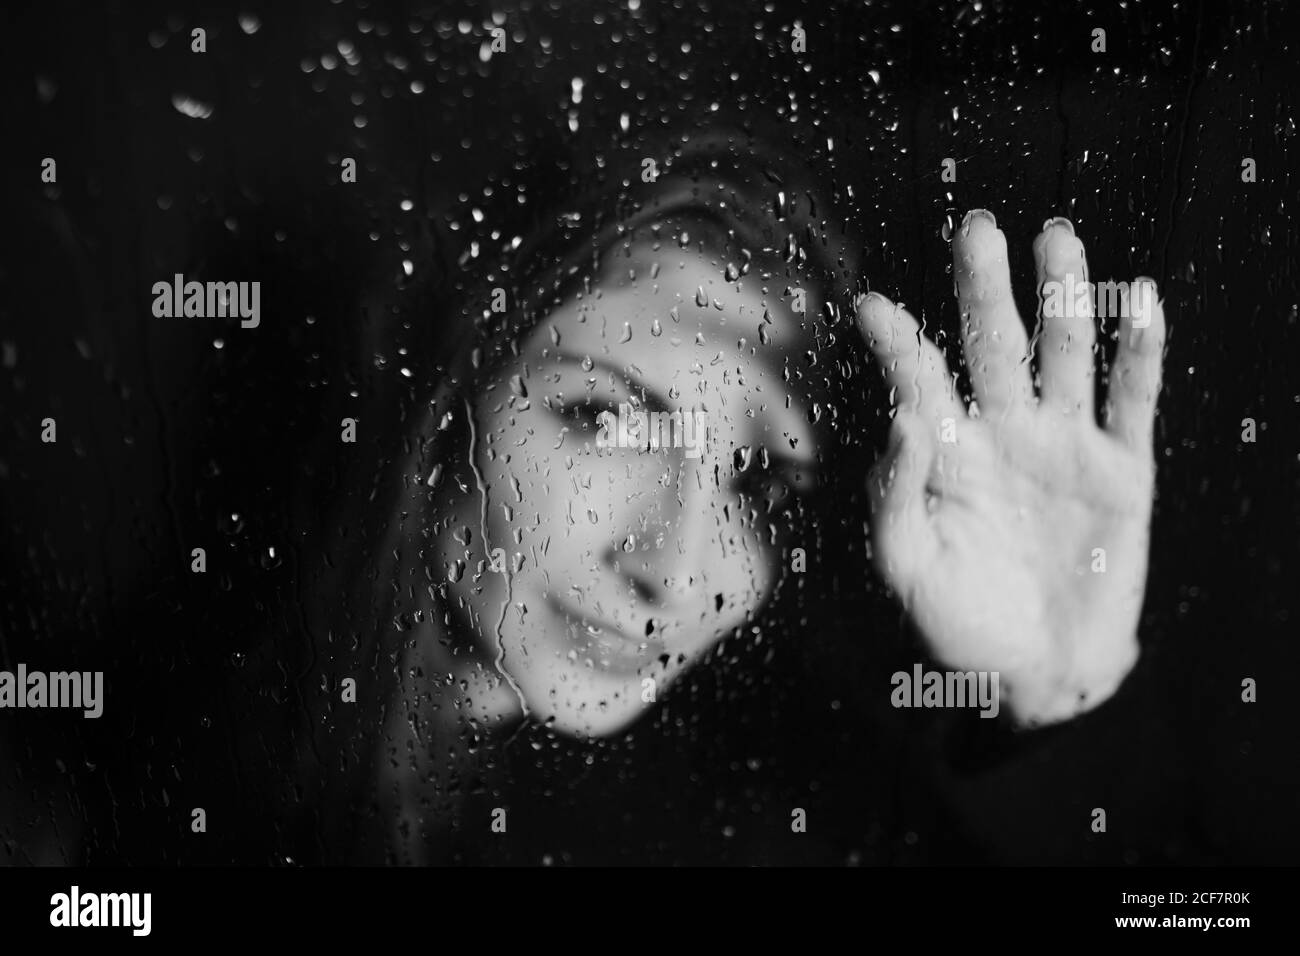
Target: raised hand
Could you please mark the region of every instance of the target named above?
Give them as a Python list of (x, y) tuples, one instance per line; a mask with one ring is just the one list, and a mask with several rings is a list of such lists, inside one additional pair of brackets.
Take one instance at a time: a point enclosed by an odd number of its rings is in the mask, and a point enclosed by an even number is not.
[[(1144, 594), (1154, 479), (1153, 426), (1165, 334), (1164, 316), (1152, 279), (1105, 285), (1105, 297), (1119, 313), (1117, 353), (1110, 372), (1102, 426), (1094, 409), (1096, 309), (1082, 244), (1067, 219), (1050, 220), (1034, 243), (1041, 309), (1032, 348), (1012, 297), (1005, 238), (991, 214), (978, 209), (967, 216), (952, 243), (964, 354), (976, 400), (965, 409), (940, 351), (907, 311), (874, 292), (858, 301), (860, 327), (894, 394), (896, 408), (889, 448), (870, 476), (875, 564), (911, 613), (935, 658), (954, 669), (998, 671), (1002, 702), (1022, 724), (1052, 723), (1090, 709), (1111, 696), (1138, 659), (1137, 625)], [(1031, 350), (1037, 358), (1038, 393), (1033, 386)]]

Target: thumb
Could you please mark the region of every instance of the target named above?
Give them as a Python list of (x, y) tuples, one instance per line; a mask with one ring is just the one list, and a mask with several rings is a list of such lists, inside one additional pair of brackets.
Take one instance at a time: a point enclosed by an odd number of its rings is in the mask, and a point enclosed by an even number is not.
[(918, 416), (899, 410), (891, 428), (889, 446), (868, 475), (874, 563), (888, 584), (904, 595), (909, 589), (906, 585), (920, 569), (927, 566), (933, 550), (934, 536), (927, 501), (926, 483), (937, 452), (930, 431)]

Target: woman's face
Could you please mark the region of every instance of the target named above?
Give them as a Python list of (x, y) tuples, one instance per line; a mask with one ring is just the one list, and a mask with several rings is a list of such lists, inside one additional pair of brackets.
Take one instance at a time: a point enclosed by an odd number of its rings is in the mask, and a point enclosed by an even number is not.
[[(487, 574), (487, 585), (470, 598), (487, 654), (496, 658), (533, 717), (572, 735), (608, 736), (629, 724), (720, 639), (752, 622), (779, 580), (782, 545), (796, 497), (812, 485), (816, 452), (808, 405), (783, 380), (788, 357), (791, 380), (797, 379), (794, 346), (803, 339), (784, 277), (750, 274), (728, 283), (725, 260), (672, 243), (656, 248), (648, 242), (608, 257), (603, 273), (586, 293), (573, 295), (536, 326), (476, 400), (476, 460), (487, 491), (485, 551), (503, 550), (509, 574)], [(481, 514), (459, 516), (481, 542)], [(676, 419), (635, 421), (635, 414), (681, 412)]]

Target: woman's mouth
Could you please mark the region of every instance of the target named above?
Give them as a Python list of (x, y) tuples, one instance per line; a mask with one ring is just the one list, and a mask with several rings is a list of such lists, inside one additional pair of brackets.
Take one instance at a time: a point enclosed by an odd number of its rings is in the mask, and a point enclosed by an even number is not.
[[(563, 619), (565, 632), (571, 653), (579, 659), (589, 659), (601, 670), (613, 674), (629, 676), (645, 669), (657, 658), (666, 653), (665, 642), (659, 637), (635, 637), (628, 635), (625, 631), (581, 610), (573, 608), (556, 598), (548, 598), (547, 604)], [(657, 625), (649, 624), (646, 631), (653, 631)]]

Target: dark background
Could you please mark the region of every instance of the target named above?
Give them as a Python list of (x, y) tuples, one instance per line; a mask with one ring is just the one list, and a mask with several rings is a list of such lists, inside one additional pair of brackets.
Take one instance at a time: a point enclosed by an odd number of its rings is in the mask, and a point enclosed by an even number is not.
[[(705, 122), (712, 108), (781, 118), (798, 132), (836, 201), (820, 215), (862, 231), (866, 283), (953, 328), (944, 220), (975, 206), (991, 209), (1007, 233), (1024, 315), (1032, 314), (1030, 240), (1048, 216), (1069, 215), (1087, 245), (1093, 279), (1157, 278), (1171, 329), (1156, 440), (1159, 477), (1140, 666), (1115, 699), (1077, 723), (1036, 734), (992, 733), (982, 721), (881, 708), (888, 671), (919, 656), (895, 606), (863, 569), (861, 520), (847, 551), (816, 551), (776, 666), (759, 651), (733, 650), (622, 742), (578, 746), (530, 728), (466, 785), (465, 821), (511, 806), (511, 840), (490, 842), (477, 824), (453, 826), (446, 859), (470, 862), (1293, 863), (1300, 854), (1295, 686), (1297, 319), (1295, 32), (1282, 3), (1222, 4), (668, 4), (529, 4), (502, 6), (512, 52), (479, 58), (493, 8), (470, 4), (246, 4), (255, 33), (220, 5), (44, 3), (6, 11), (4, 227), (12, 238), (0, 263), (0, 665), (106, 670), (106, 716), (94, 722), (56, 712), (0, 711), (0, 862), (318, 862), (383, 858), (362, 836), (337, 843), (294, 767), (314, 739), (303, 723), (320, 688), (312, 663), (329, 635), (313, 624), (319, 548), (338, 498), (365, 496), (314, 448), (358, 397), (380, 409), (395, 387), (394, 329), (408, 322), (435, 338), (476, 269), (471, 243), (536, 228), (577, 195), (601, 151), (639, 148), (666, 124)], [(263, 280), (262, 327), (253, 330), (153, 319), (150, 285), (177, 272)], [(189, 575), (189, 549), (207, 546), (209, 574)], [(358, 607), (341, 630), (387, 627)], [(789, 53), (789, 25), (808, 30), (808, 53)], [(339, 157), (358, 158), (358, 183), (339, 183)], [(793, 806), (809, 809), (809, 834), (788, 832)], [(58, 186), (39, 183), (43, 156), (58, 159)], [(41, 445), (39, 421), (58, 418), (59, 443)], [(208, 105), (206, 120), (181, 114), (177, 96)], [(189, 832), (193, 806), (208, 810), (209, 833)], [(208, 53), (190, 53), (189, 29), (206, 28)], [(1107, 808), (1108, 833), (1090, 832), (1091, 808)], [(1259, 703), (1240, 702), (1242, 678), (1258, 680)], [(942, 158), (958, 159), (958, 182), (940, 182)], [(1107, 53), (1091, 53), (1092, 28), (1107, 29)], [(1242, 158), (1256, 159), (1258, 182), (1241, 182)], [(1258, 422), (1258, 442), (1240, 441), (1244, 417)], [(573, 76), (585, 79), (582, 104), (569, 103)], [(387, 461), (396, 447), (358, 446)]]

